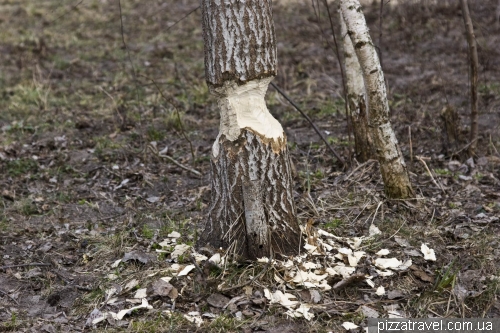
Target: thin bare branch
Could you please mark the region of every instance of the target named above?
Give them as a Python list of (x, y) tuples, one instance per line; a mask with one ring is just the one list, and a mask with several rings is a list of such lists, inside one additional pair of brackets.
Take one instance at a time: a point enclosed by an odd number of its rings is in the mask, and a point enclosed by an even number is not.
[(328, 142), (324, 136), (308, 115), (304, 113), (296, 103), (286, 94), (278, 87), (272, 82), (271, 81), (271, 86), (279, 93), (307, 120), (311, 125), (315, 131), (333, 154), (341, 164), (344, 167), (346, 167), (346, 164), (342, 157), (340, 156)]

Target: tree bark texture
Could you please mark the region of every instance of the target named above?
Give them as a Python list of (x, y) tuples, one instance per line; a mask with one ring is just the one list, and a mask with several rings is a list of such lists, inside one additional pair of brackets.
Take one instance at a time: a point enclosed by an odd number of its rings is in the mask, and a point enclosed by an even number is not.
[(271, 0), (202, 0), (203, 33), (205, 45), (205, 63), (206, 79), (209, 84), (215, 86), (221, 86), (227, 81), (234, 81), (241, 84), (250, 80), (272, 76), (276, 76), (277, 72), (276, 67), (277, 54), (274, 28), (272, 14), (272, 7)]
[(253, 259), (278, 255), (291, 255), (299, 252), (301, 239), (293, 196), (291, 169), (285, 134), (280, 124), (269, 112), (264, 99), (269, 83), (276, 73), (276, 47), (270, 0), (202, 0), (205, 47), (206, 80), (212, 94), (216, 95), (221, 116), (220, 131), (212, 150), (211, 171), (211, 202), (205, 228), (198, 242), (198, 247), (222, 248), (242, 259)]
[(341, 0), (341, 11), (345, 21), (349, 35), (353, 44), (357, 57), (362, 69), (368, 103), (369, 123), (371, 135), (380, 165), (386, 195), (390, 198), (412, 198), (414, 194), (403, 157), (398, 145), (396, 137), (389, 120), (389, 108), (383, 72), (364, 17), (359, 0)]
[(218, 148), (218, 156), (212, 158), (212, 184), (211, 204), (206, 228), (200, 242), (215, 248), (223, 247), (242, 257), (253, 259), (265, 256), (269, 258), (271, 248), (273, 254), (294, 254), (298, 252), (300, 243), (300, 230), (298, 226), (293, 195), (291, 169), (286, 143), (282, 140), (271, 142), (250, 130), (243, 130), (237, 140), (231, 141), (222, 135), (215, 144)]
[(468, 151), (470, 156), (474, 156), (476, 151), (478, 136), (478, 57), (475, 37), (467, 0), (461, 0), (461, 8), (466, 30), (467, 41), (469, 48), (470, 72), (471, 113), (470, 116), (471, 121), (470, 144)]
[(341, 35), (344, 53), (344, 64), (346, 76), (347, 102), (351, 117), (351, 121), (353, 128), (355, 143), (355, 153), (356, 157), (359, 162), (365, 162), (373, 157), (373, 147), (369, 133), (367, 108), (366, 103), (365, 88), (363, 80), (363, 74), (360, 66), (351, 40), (348, 34), (344, 19), (341, 12), (339, 13), (341, 28)]

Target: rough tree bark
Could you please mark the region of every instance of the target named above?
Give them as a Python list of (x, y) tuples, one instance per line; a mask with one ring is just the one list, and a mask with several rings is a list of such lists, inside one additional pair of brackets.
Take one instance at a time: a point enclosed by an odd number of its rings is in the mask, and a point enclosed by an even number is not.
[(344, 53), (344, 64), (346, 80), (347, 100), (347, 105), (349, 109), (352, 123), (355, 142), (355, 153), (356, 157), (359, 162), (365, 162), (374, 156), (372, 148), (372, 143), (369, 134), (367, 109), (366, 105), (365, 88), (363, 80), (363, 74), (360, 66), (351, 40), (347, 32), (347, 28), (341, 12), (339, 14), (341, 29), (341, 36)]
[(368, 113), (370, 132), (379, 162), (386, 195), (391, 198), (412, 198), (414, 194), (403, 157), (399, 148), (396, 137), (389, 120), (389, 109), (384, 77), (376, 51), (369, 33), (359, 0), (340, 0), (341, 11), (345, 21), (349, 35), (353, 44), (357, 57), (362, 69), (368, 103)]
[(471, 108), (471, 112), (470, 117), (471, 121), (470, 142), (468, 152), (470, 156), (474, 156), (476, 151), (478, 136), (478, 57), (475, 37), (467, 0), (461, 0), (462, 13), (466, 30), (467, 41), (469, 48), (470, 70)]
[(269, 83), (276, 74), (276, 45), (271, 6), (271, 0), (202, 0), (203, 32), (205, 44), (205, 62), (206, 80), (212, 94), (216, 95), (220, 112), (220, 131), (212, 148), (211, 173), (211, 203), (205, 229), (198, 243), (199, 247), (225, 248), (240, 258), (252, 259), (279, 254), (288, 255), (298, 253), (300, 246), (300, 233), (293, 196), (291, 169), (285, 134), (279, 122), (269, 113), (264, 99)]

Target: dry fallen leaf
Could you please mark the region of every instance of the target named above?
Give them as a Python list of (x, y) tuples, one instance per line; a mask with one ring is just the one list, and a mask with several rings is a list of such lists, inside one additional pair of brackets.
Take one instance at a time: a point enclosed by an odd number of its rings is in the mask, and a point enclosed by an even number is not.
[[(173, 300), (177, 298), (178, 294), (178, 292), (176, 288), (163, 278), (160, 278), (152, 284), (153, 291), (155, 295), (162, 296), (167, 296), (171, 298)], [(169, 281), (172, 278), (168, 278)]]
[(230, 301), (231, 300), (227, 297), (223, 295), (218, 293), (213, 293), (215, 294), (211, 294), (207, 299), (207, 303), (212, 306), (218, 308), (222, 308), (226, 306)]
[(149, 262), (150, 258), (150, 257), (147, 253), (140, 251), (131, 251), (133, 252), (126, 253), (122, 259), (122, 262), (126, 262), (130, 260), (135, 260), (143, 264), (147, 264)]
[(378, 318), (379, 316), (379, 312), (372, 308), (364, 305), (362, 306), (361, 307), (361, 311), (366, 318)]

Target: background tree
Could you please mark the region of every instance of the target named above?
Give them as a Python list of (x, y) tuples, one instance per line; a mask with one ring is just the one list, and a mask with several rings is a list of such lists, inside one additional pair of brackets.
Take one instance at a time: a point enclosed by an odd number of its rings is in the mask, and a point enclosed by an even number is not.
[(399, 148), (395, 134), (391, 126), (389, 116), (389, 108), (384, 77), (378, 56), (369, 33), (367, 25), (358, 0), (341, 0), (341, 11), (346, 24), (348, 33), (354, 46), (355, 51), (362, 70), (368, 103), (368, 109), (369, 127), (379, 163), (384, 184), (386, 195), (391, 198), (411, 198), (414, 194), (403, 157)]
[(476, 151), (478, 136), (478, 56), (472, 21), (470, 14), (467, 0), (461, 0), (461, 4), (462, 14), (466, 30), (467, 41), (469, 48), (470, 70), (470, 82), (471, 104), (471, 110), (470, 117), (471, 121), (470, 142), (468, 152), (470, 156), (474, 156)]
[(346, 84), (347, 104), (351, 118), (351, 122), (353, 129), (355, 144), (355, 156), (359, 162), (364, 162), (373, 157), (372, 144), (369, 133), (367, 107), (366, 103), (365, 88), (363, 80), (363, 74), (356, 55), (351, 39), (348, 34), (345, 22), (341, 12), (340, 11), (339, 16), (341, 27), (341, 37), (344, 54), (344, 63)]
[(212, 148), (211, 175), (211, 203), (205, 229), (198, 245), (228, 248), (233, 253), (250, 259), (275, 254), (293, 254), (300, 250), (300, 234), (293, 197), (291, 170), (285, 134), (279, 122), (269, 113), (264, 98), (269, 83), (277, 73), (276, 64), (277, 51), (270, 0), (250, 0), (245, 2), (230, 0), (202, 0), (203, 31), (205, 46), (205, 62), (206, 80), (212, 94), (216, 96), (220, 112), (220, 131)]

